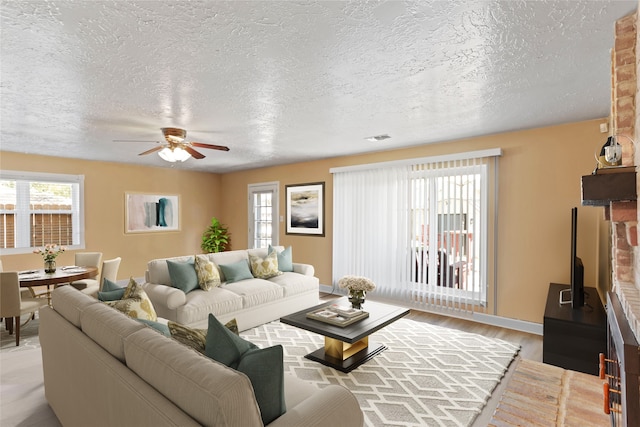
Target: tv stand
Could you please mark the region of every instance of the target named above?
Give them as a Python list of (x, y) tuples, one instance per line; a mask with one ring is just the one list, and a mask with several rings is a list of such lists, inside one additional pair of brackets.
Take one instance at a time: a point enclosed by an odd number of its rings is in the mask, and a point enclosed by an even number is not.
[(544, 316), (543, 331), (543, 362), (571, 370), (597, 375), (598, 373), (599, 353), (606, 353), (607, 344), (606, 319), (606, 314), (597, 292), (596, 288), (585, 288), (585, 305), (579, 308), (572, 308), (570, 304), (560, 304), (561, 292), (568, 289), (570, 285), (550, 283)]

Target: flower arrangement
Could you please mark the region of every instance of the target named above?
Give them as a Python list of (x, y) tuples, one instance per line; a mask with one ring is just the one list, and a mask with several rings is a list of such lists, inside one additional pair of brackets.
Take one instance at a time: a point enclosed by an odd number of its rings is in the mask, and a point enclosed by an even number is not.
[(351, 291), (362, 291), (369, 292), (374, 290), (376, 286), (371, 280), (365, 277), (348, 275), (341, 278), (338, 283), (339, 287)]
[(366, 296), (366, 292), (373, 291), (376, 286), (371, 280), (365, 277), (348, 275), (341, 278), (338, 283), (339, 287), (348, 290), (349, 301), (351, 302), (353, 308), (357, 309), (361, 308)]
[(47, 244), (41, 249), (39, 248), (34, 250), (33, 253), (41, 254), (45, 262), (50, 262), (55, 260), (59, 254), (63, 253), (66, 249), (66, 247), (55, 244)]

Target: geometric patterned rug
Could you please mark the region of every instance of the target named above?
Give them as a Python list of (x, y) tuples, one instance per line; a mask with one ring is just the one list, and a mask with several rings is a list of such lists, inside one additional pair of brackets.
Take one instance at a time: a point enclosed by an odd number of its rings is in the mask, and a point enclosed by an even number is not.
[[(366, 426), (468, 426), (472, 424), (519, 351), (519, 346), (505, 341), (407, 319), (400, 319), (370, 336), (370, 345), (385, 344), (388, 348), (350, 373), (344, 373), (306, 359), (305, 355), (323, 346), (325, 341), (322, 336), (275, 321), (241, 333), (243, 337), (262, 347), (283, 344), (285, 371), (321, 387), (332, 384), (345, 386), (355, 394), (364, 413)], [(37, 316), (21, 329), (20, 347), (15, 347), (15, 337), (1, 328), (1, 353), (39, 348), (38, 330), (39, 320)]]
[(284, 371), (322, 387), (331, 384), (338, 384), (346, 387), (355, 394), (365, 415), (365, 426), (469, 426), (481, 411), (520, 349), (519, 345), (479, 335), (406, 319), (400, 319), (370, 336), (370, 344), (385, 344), (387, 349), (350, 373), (344, 373), (304, 358), (305, 355), (323, 346), (324, 338), (317, 334), (275, 321), (244, 332), (240, 335), (262, 348), (282, 343), (284, 350)]

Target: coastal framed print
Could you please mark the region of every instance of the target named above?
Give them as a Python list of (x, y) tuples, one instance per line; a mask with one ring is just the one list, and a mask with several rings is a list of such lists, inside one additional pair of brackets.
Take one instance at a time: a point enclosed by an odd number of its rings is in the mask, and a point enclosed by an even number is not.
[(286, 234), (296, 235), (325, 236), (324, 225), (324, 194), (325, 182), (312, 183), (291, 185), (286, 185)]
[(125, 233), (163, 232), (180, 230), (180, 195), (149, 194), (126, 192), (125, 195)]

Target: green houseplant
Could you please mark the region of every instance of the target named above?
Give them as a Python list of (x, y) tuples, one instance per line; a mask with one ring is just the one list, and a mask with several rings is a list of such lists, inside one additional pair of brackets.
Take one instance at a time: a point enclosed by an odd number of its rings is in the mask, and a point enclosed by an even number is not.
[(223, 251), (227, 248), (230, 240), (228, 230), (216, 217), (212, 217), (210, 225), (202, 235), (202, 240), (201, 247), (204, 253), (215, 253)]

